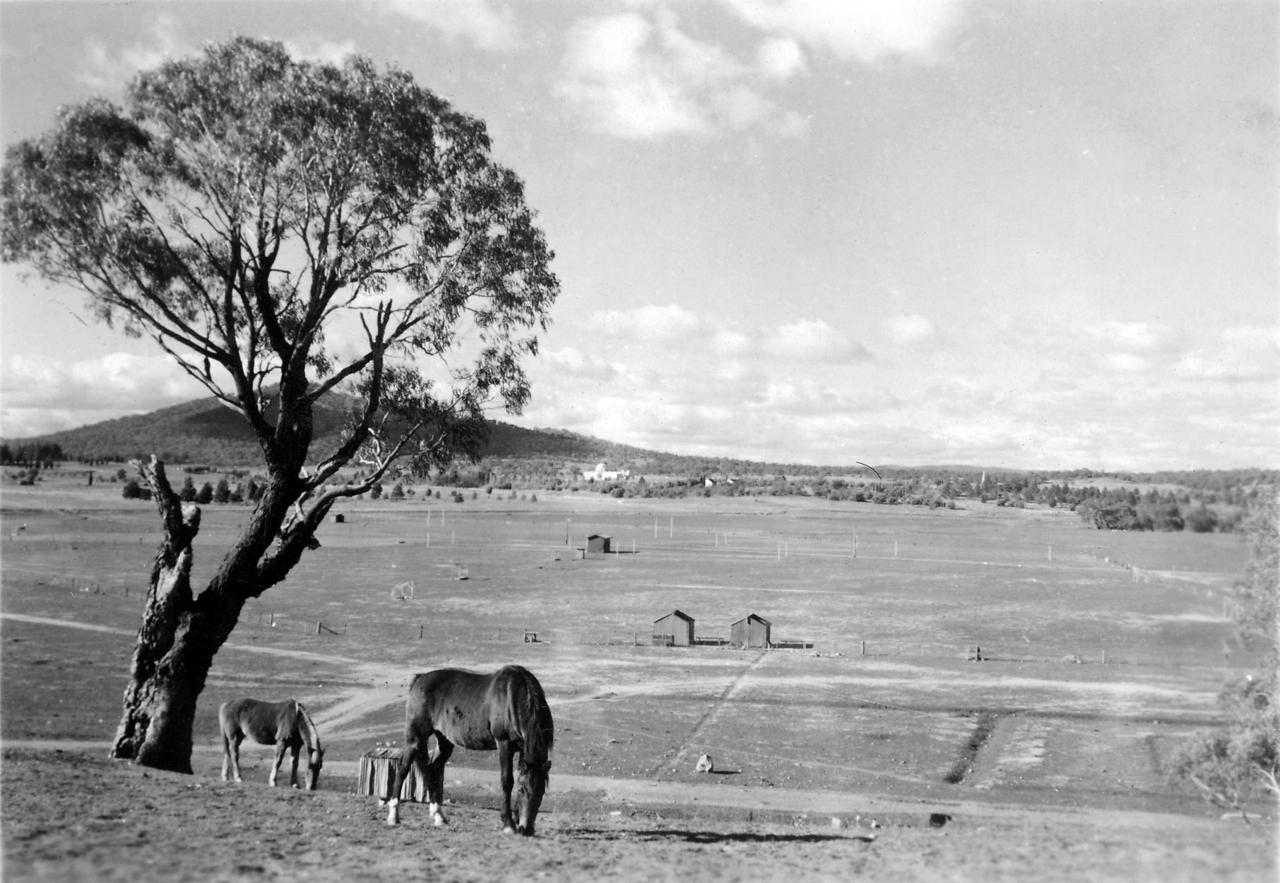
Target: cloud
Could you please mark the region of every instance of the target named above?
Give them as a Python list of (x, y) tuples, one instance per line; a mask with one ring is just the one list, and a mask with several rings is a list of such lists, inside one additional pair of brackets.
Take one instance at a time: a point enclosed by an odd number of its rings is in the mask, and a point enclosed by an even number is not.
[(752, 336), (733, 330), (724, 328), (715, 330), (711, 340), (712, 349), (719, 355), (729, 357), (745, 355), (751, 352), (756, 347)]
[(188, 377), (166, 356), (143, 356), (116, 351), (98, 358), (64, 363), (45, 358), (16, 355), (6, 359), (0, 377), (0, 392), (3, 398), (4, 435), (37, 434), (119, 416), (123, 413), (142, 413), (206, 395), (205, 389)]
[(795, 360), (838, 360), (866, 356), (865, 348), (859, 343), (848, 338), (824, 321), (801, 319), (779, 326), (764, 342), (763, 347), (769, 353)]
[(1159, 324), (1136, 321), (1117, 321), (1111, 320), (1086, 328), (1087, 333), (1096, 340), (1128, 352), (1153, 353), (1175, 345), (1173, 332), (1167, 327)]
[(761, 72), (769, 79), (783, 81), (808, 73), (808, 64), (802, 48), (795, 40), (789, 37), (769, 37), (762, 42), (756, 53), (756, 61)]
[(886, 332), (892, 342), (902, 346), (908, 346), (920, 343), (930, 339), (935, 335), (935, 329), (932, 323), (927, 317), (917, 314), (904, 314), (885, 320), (883, 324)]
[(1235, 326), (1224, 329), (1219, 341), (1211, 346), (1198, 348), (1182, 355), (1173, 366), (1173, 373), (1183, 379), (1196, 382), (1209, 381), (1232, 384), (1267, 382), (1275, 384), (1280, 378), (1280, 327)]
[(179, 34), (176, 20), (171, 15), (158, 15), (149, 32), (143, 33), (138, 41), (113, 53), (98, 37), (85, 40), (83, 68), (76, 78), (95, 92), (116, 93), (139, 72), (156, 68), (169, 59), (193, 54), (200, 48)]
[(927, 62), (934, 60), (947, 40), (957, 30), (966, 0), (720, 0), (721, 4), (750, 26), (774, 35), (775, 39), (790, 39), (817, 51), (823, 51), (843, 60), (857, 60), (869, 65), (891, 57)]
[(347, 57), (357, 53), (354, 41), (350, 39), (335, 41), (313, 36), (285, 39), (284, 44), (291, 57), (295, 59), (326, 63), (340, 67)]
[(556, 350), (541, 352), (538, 358), (539, 367), (544, 371), (550, 370), (556, 372), (561, 378), (565, 377), (605, 382), (612, 382), (621, 375), (621, 368), (594, 354), (585, 354), (575, 347), (567, 346)]
[(381, 0), (381, 7), (388, 12), (427, 26), (441, 33), (450, 40), (465, 40), (486, 51), (495, 52), (512, 49), (518, 45), (519, 32), (513, 8), (491, 0)]
[(649, 341), (673, 340), (690, 336), (699, 331), (703, 323), (697, 313), (675, 304), (663, 306), (647, 306), (624, 310), (609, 310), (595, 313), (590, 318), (591, 325), (616, 336)]
[[(764, 125), (783, 135), (804, 134), (799, 115), (779, 112), (754, 81), (760, 74), (717, 43), (696, 39), (683, 31), (675, 14), (659, 8), (583, 19), (571, 28), (555, 94), (581, 111), (598, 129), (619, 137), (650, 140), (670, 135), (710, 136)], [(786, 65), (777, 47), (768, 55), (773, 65)]]

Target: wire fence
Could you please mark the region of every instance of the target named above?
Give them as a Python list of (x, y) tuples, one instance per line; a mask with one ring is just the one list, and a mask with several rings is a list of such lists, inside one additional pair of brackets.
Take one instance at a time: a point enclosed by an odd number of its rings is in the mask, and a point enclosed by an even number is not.
[[(744, 648), (721, 636), (698, 635), (690, 646), (674, 645), (669, 636), (652, 634), (647, 624), (642, 629), (546, 627), (533, 622), (526, 626), (441, 623), (422, 618), (352, 620), (256, 600), (246, 603), (236, 628), (239, 634), (274, 635), (334, 648), (345, 645), (357, 653), (360, 647), (416, 644), (468, 646), (526, 644), (589, 647), (619, 647), (646, 648), (646, 652), (704, 654), (767, 651), (821, 657), (923, 659), (949, 659), (977, 663), (1057, 663), (1075, 665), (1202, 665), (1212, 653), (1194, 653), (1177, 660), (1128, 648), (1097, 646), (1070, 649), (1030, 648), (996, 640), (922, 639), (875, 635), (773, 640), (767, 648)], [(124, 581), (99, 580), (79, 574), (44, 574), (35, 582), (74, 604), (107, 605), (120, 612), (121, 600), (130, 602), (124, 613), (141, 616), (146, 592)]]

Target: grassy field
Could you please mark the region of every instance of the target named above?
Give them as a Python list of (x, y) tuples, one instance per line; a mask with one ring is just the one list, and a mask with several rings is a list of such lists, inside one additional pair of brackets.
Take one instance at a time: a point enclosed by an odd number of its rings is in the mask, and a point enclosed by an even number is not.
[[(541, 676), (560, 724), (559, 766), (577, 773), (684, 779), (703, 750), (716, 756), (726, 784), (757, 782), (837, 790), (893, 789), (932, 794), (960, 787), (987, 794), (1015, 790), (1024, 798), (1067, 791), (1103, 805), (1180, 801), (1162, 780), (1162, 761), (1174, 740), (1213, 720), (1219, 683), (1243, 659), (1223, 617), (1223, 592), (1244, 561), (1244, 543), (1231, 535), (1102, 533), (1085, 527), (1071, 514), (980, 506), (948, 512), (783, 498), (621, 501), (589, 495), (543, 493), (537, 502), (485, 497), (460, 503), (355, 503), (321, 531), (322, 549), (246, 610), (241, 625), (218, 659), (202, 704), (197, 741), (212, 749), (216, 704), (233, 694), (300, 695), (314, 708), (329, 740), (350, 756), (399, 735), (403, 685), (414, 671), (455, 664), (484, 668), (519, 660)], [(150, 503), (127, 503), (101, 490), (6, 489), (3, 518), (4, 738), (110, 738), (141, 599), (142, 577), (159, 535)], [(728, 637), (730, 622), (755, 611), (772, 622), (774, 639), (812, 643), (812, 649), (775, 651), (651, 647), (651, 622), (677, 607), (695, 618), (698, 637)], [(196, 566), (197, 586), (248, 515), (247, 507), (206, 507)], [(610, 536), (615, 554), (577, 557), (591, 532)], [(90, 688), (69, 709), (58, 708), (68, 677)], [(42, 623), (42, 618), (81, 623), (95, 632)], [(392, 593), (404, 580), (414, 583), (409, 600)], [(984, 662), (966, 661), (972, 646), (981, 646)]]
[[(1255, 661), (1233, 643), (1223, 600), (1247, 553), (1237, 535), (1108, 533), (1087, 528), (1070, 512), (971, 505), (954, 512), (789, 498), (620, 500), (595, 495), (540, 493), (536, 499), (350, 503), (320, 531), (321, 549), (247, 609), (216, 661), (198, 709), (194, 765), (198, 777), (216, 777), (221, 763), (215, 709), (232, 696), (299, 697), (312, 709), (328, 749), (324, 790), (351, 793), (361, 752), (402, 737), (404, 688), (413, 673), (452, 664), (484, 670), (519, 661), (540, 676), (558, 725), (548, 829), (580, 851), (582, 830), (657, 803), (668, 818), (714, 819), (729, 839), (741, 824), (826, 813), (853, 821), (871, 816), (914, 830), (935, 812), (984, 820), (967, 837), (1029, 817), (1065, 825), (1087, 813), (1086, 837), (1104, 837), (1122, 878), (1141, 877), (1154, 825), (1175, 817), (1200, 826), (1217, 814), (1166, 779), (1167, 760), (1180, 740), (1217, 720), (1215, 696), (1223, 681)], [(121, 500), (117, 487), (6, 486), (0, 499), (0, 648), (0, 732), (8, 760), (35, 775), (44, 767), (21, 751), (58, 745), (104, 754), (117, 720), (158, 522), (150, 503)], [(653, 621), (677, 608), (694, 617), (699, 638), (728, 638), (730, 623), (753, 612), (771, 620), (773, 639), (811, 645), (794, 651), (659, 647), (649, 641)], [(1272, 865), (1256, 854), (1247, 861), (1206, 828), (1192, 842), (1162, 836), (1158, 865), (1248, 880)], [(250, 511), (244, 506), (208, 506), (197, 547), (196, 586), (209, 575)], [(1052, 859), (983, 842), (984, 865), (1015, 879), (1029, 869), (1059, 873), (1077, 847), (1062, 835)], [(492, 803), (493, 756), (459, 750), (450, 787), (465, 805)], [(828, 869), (844, 843), (777, 837), (806, 851), (800, 862)], [(245, 745), (245, 777), (265, 781), (269, 750)], [(611, 536), (614, 554), (579, 556), (588, 534)], [(112, 836), (100, 846), (106, 867), (130, 867)], [(715, 758), (714, 776), (693, 772), (703, 752)], [(1124, 832), (1107, 839), (1099, 832), (1108, 817)], [(609, 839), (593, 846), (612, 856), (624, 842)], [(901, 870), (915, 867), (906, 853), (888, 852)], [(43, 849), (74, 849), (73, 834)], [(217, 830), (188, 829), (217, 843)], [(119, 779), (130, 793), (144, 783)]]

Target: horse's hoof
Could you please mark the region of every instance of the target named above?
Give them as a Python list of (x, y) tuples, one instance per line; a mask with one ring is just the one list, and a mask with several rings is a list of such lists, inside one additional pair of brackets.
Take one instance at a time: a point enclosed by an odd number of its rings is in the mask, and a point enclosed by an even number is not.
[(442, 827), (448, 824), (446, 819), (442, 816), (436, 815), (433, 820), (434, 827)]
[(503, 834), (507, 835), (511, 835), (515, 833), (515, 829), (508, 825), (509, 826), (504, 826), (502, 830)]

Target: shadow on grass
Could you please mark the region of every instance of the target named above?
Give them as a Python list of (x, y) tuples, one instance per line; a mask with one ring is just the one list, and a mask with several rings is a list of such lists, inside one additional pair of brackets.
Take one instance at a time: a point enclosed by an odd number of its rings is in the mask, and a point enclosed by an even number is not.
[(876, 837), (871, 834), (782, 833), (716, 832), (681, 829), (625, 830), (608, 830), (596, 828), (575, 828), (565, 833), (575, 836), (583, 836), (601, 840), (660, 841), (678, 840), (701, 844), (738, 843), (817, 843), (841, 841), (873, 841)]

